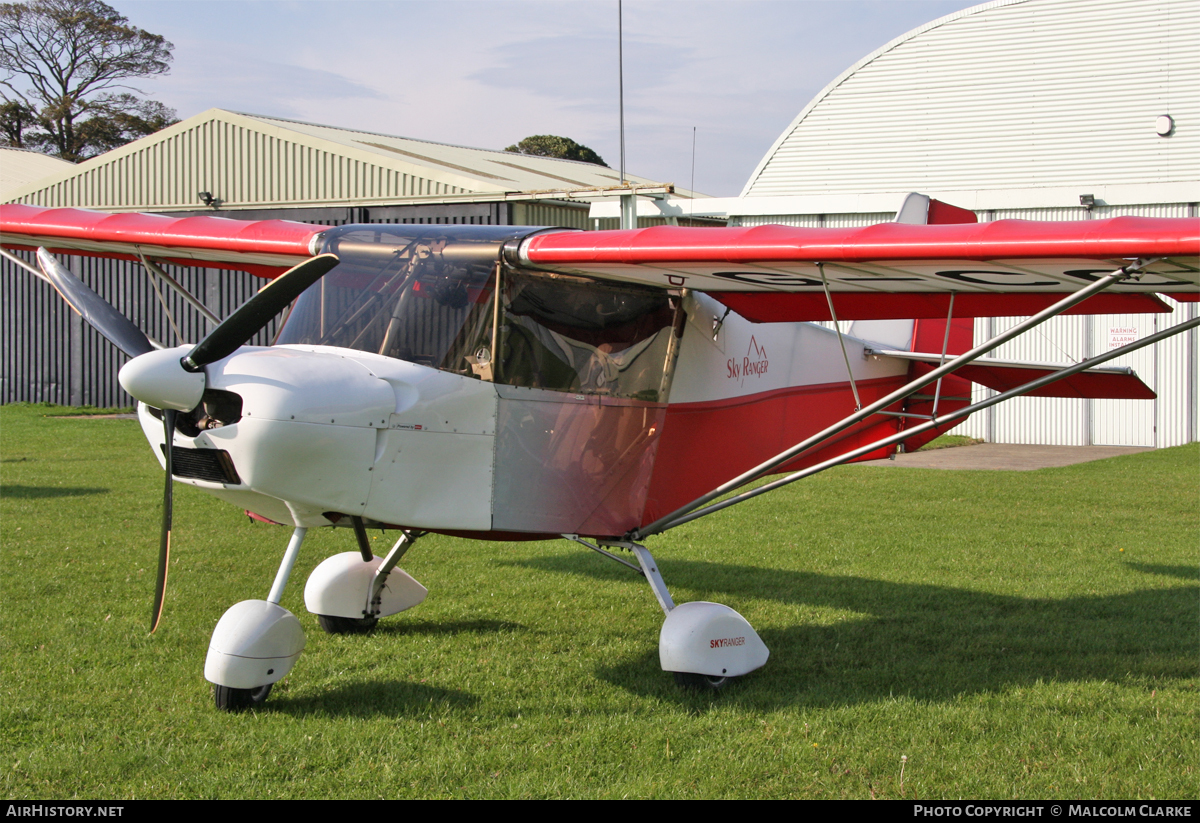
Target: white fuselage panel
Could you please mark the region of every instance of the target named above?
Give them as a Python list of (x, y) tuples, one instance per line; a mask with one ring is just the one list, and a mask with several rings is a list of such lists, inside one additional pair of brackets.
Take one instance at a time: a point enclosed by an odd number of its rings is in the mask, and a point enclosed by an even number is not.
[[(864, 341), (845, 336), (846, 358), (842, 355), (836, 332), (812, 323), (752, 323), (705, 294), (692, 293), (687, 303), (688, 323), (682, 340), (670, 397), (671, 405), (730, 399), (795, 387), (847, 383), (847, 357), (855, 380), (865, 380), (906, 374), (907, 366), (899, 362), (864, 358)], [(720, 323), (714, 339), (714, 323)]]

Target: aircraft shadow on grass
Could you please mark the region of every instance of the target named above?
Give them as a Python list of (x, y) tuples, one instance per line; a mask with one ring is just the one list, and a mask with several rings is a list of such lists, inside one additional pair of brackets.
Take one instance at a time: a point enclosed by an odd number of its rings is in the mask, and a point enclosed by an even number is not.
[(316, 714), (344, 717), (370, 718), (384, 716), (429, 716), (432, 706), (437, 711), (451, 710), (456, 711), (470, 710), (479, 703), (479, 698), (469, 692), (402, 680), (382, 680), (366, 677), (340, 680), (337, 686), (319, 693), (297, 698), (272, 695), (268, 710), (272, 713), (288, 714), (300, 717)]
[[(400, 680), (352, 678), (339, 681), (338, 687), (315, 695), (292, 699), (285, 694), (271, 695), (270, 711), (302, 716), (318, 713), (330, 715), (360, 717), (428, 715), (431, 707), (456, 710), (470, 709), (479, 703), (479, 698), (469, 692)], [(388, 635), (390, 640), (402, 641), (404, 636), (441, 636), (463, 634), (510, 634), (529, 631), (523, 624), (498, 620), (478, 619), (466, 621), (430, 622), (381, 621), (374, 631), (375, 635)]]
[[(698, 600), (727, 595), (851, 611), (863, 615), (828, 625), (797, 625), (786, 628), (758, 627), (772, 655), (766, 666), (731, 685), (720, 699), (768, 708), (787, 705), (829, 706), (903, 697), (921, 700), (947, 700), (966, 694), (997, 691), (1048, 681), (1127, 681), (1194, 677), (1200, 646), (1194, 625), (1200, 586), (1182, 586), (1112, 595), (1056, 599), (1016, 597), (947, 587), (697, 561), (677, 561), (662, 569), (682, 602), (685, 589), (699, 593)], [(637, 658), (599, 668), (597, 676), (637, 693), (665, 695), (656, 648)], [(576, 557), (539, 557), (513, 564), (535, 569), (629, 580), (617, 567), (585, 567)], [(1139, 571), (1183, 576), (1176, 567), (1147, 566)], [(684, 693), (676, 693), (681, 701), (695, 701)], [(647, 608), (654, 604), (646, 590)]]
[(97, 487), (28, 486), (19, 484), (2, 484), (0, 488), (0, 498), (13, 499), (41, 499), (65, 497), (83, 496), (108, 493), (110, 489)]
[(1192, 566), (1134, 563), (1127, 563), (1128, 568), (1148, 574), (1155, 574), (1187, 580), (1200, 580), (1200, 568)]

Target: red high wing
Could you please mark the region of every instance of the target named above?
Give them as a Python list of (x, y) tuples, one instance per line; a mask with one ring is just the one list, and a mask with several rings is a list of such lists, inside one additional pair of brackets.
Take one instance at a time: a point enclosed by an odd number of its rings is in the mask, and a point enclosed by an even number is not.
[(310, 246), (313, 236), (328, 227), (281, 220), (245, 221), (213, 216), (175, 217), (136, 213), (108, 213), (78, 209), (50, 209), (18, 204), (0, 204), (0, 234), (5, 247), (27, 247), (42, 246), (64, 253), (137, 259), (138, 253), (180, 264), (237, 269), (272, 277), (312, 256)]
[[(919, 318), (944, 319), (950, 312), (950, 294), (946, 292), (839, 292), (834, 301), (839, 320), (867, 320)], [(823, 293), (799, 292), (778, 293), (711, 291), (711, 296), (753, 322), (832, 321), (828, 300)], [(1068, 296), (1066, 292), (1026, 293), (956, 293), (952, 316), (959, 318), (1032, 316)], [(1164, 313), (1172, 309), (1154, 294), (1109, 292), (1097, 294), (1066, 310), (1064, 315)], [(1175, 299), (1196, 300), (1197, 294), (1172, 294)]]
[(1004, 220), (981, 224), (919, 225), (888, 223), (856, 228), (797, 228), (775, 225), (746, 228), (713, 229), (664, 226), (626, 231), (553, 233), (539, 235), (528, 240), (524, 251), (530, 262), (545, 266), (580, 264), (768, 264), (774, 262), (874, 263), (907, 261), (1032, 259), (1045, 258), (1103, 260), (1121, 258), (1177, 256), (1194, 258), (1200, 255), (1200, 220), (1118, 217), (1105, 220), (1069, 222), (1043, 222)]
[[(1121, 284), (1072, 310), (1079, 313), (1157, 312), (1167, 309), (1152, 293), (1193, 301), (1200, 292), (1200, 220), (1121, 217), (1104, 220), (1053, 223), (1007, 220), (981, 224), (914, 225), (890, 223), (850, 229), (809, 229), (778, 226), (718, 229), (662, 226), (639, 230), (591, 232), (567, 231), (536, 234), (523, 241), (519, 256), (534, 267), (669, 287), (685, 286), (713, 294), (742, 315), (756, 321), (824, 320), (830, 317), (820, 276), (826, 276), (841, 320), (947, 316), (950, 293), (955, 293), (954, 317), (1026, 315), (1046, 307), (1101, 272), (1111, 271), (1132, 258), (1162, 258), (1139, 280)], [(5, 246), (28, 247), (43, 245), (55, 251), (136, 259), (139, 254), (181, 264), (241, 269), (270, 278), (311, 255), (314, 236), (327, 227), (278, 220), (242, 221), (213, 216), (176, 218), (136, 213), (121, 214), (0, 204), (0, 228)]]
[(947, 317), (954, 294), (953, 317), (1030, 315), (1046, 308), (1101, 274), (1118, 269), (1134, 258), (1157, 258), (1140, 278), (1122, 283), (1073, 308), (1070, 313), (1144, 313), (1170, 310), (1152, 293), (1161, 291), (1176, 299), (1195, 300), (1200, 292), (1200, 220), (1121, 217), (1104, 220), (1054, 223), (1007, 220), (984, 224), (916, 225), (890, 223), (850, 229), (823, 229), (776, 226), (722, 229), (658, 227), (632, 231), (540, 234), (525, 241), (520, 254), (531, 266), (706, 291), (746, 318), (758, 322), (831, 320), (824, 284), (837, 295), (833, 303), (840, 320)]

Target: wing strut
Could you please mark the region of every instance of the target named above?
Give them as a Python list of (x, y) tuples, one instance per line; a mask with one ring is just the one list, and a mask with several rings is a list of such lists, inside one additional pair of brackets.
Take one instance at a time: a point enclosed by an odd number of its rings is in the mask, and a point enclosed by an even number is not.
[(939, 419), (934, 419), (810, 467), (738, 495), (681, 516), (672, 520), (657, 530), (660, 532), (699, 518), (759, 495), (849, 461), (883, 447), (887, 446), (1010, 399), (1038, 389), (1050, 383), (1063, 379), (1167, 338), (1200, 326), (1199, 316), (1129, 344), (1034, 380), (974, 404), (952, 412)]
[[(843, 356), (855, 402), (855, 411), (861, 410), (862, 405), (846, 350), (843, 337), (824, 270), (824, 263), (818, 262), (817, 267), (820, 274), (825, 294), (832, 319), (834, 329), (836, 332)], [(949, 324), (947, 330), (947, 340), (949, 331)], [(951, 299), (953, 301), (953, 292)]]
[(163, 269), (152, 260), (148, 259), (145, 255), (139, 253), (139, 258), (144, 267), (151, 275), (152, 284), (155, 276), (161, 279), (194, 308), (203, 315), (210, 324), (210, 329), (220, 325), (220, 319), (178, 282), (165, 273)]
[[(916, 392), (921, 388), (986, 354), (1008, 341), (1054, 317), (1111, 285), (1130, 278), (1137, 272), (1158, 261), (1153, 258), (1139, 260), (1099, 278), (1044, 310), (867, 406), (798, 444), (753, 468), (704, 495), (642, 528), (631, 531), (627, 537), (631, 540), (638, 541), (681, 523), (686, 515), (739, 488), (770, 473), (775, 469), (828, 440), (857, 423)], [(900, 440), (910, 438), (917, 429), (907, 429)]]
[(39, 270), (14, 255), (5, 249), (0, 248), (0, 255), (5, 259), (30, 272), (46, 283), (53, 285), (51, 280)]
[[(944, 365), (947, 351), (953, 316), (953, 309), (955, 294), (952, 290), (950, 294), (948, 315), (947, 317), (942, 351), (939, 366)], [(937, 413), (943, 378), (939, 377), (937, 381), (931, 413), (931, 420), (937, 420)]]
[(179, 326), (154, 276), (152, 275), (148, 278), (150, 284), (162, 307), (169, 323), (176, 336), (177, 345), (184, 345), (188, 342), (184, 339)]

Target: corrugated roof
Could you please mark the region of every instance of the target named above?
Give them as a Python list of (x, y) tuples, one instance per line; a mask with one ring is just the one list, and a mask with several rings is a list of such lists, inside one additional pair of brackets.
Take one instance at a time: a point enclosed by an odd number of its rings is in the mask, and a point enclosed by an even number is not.
[[(1200, 7), (1194, 0), (1090, 0), (998, 0), (949, 15), (911, 31), (857, 62), (816, 96), (776, 141), (746, 184), (743, 196), (838, 195), (871, 192), (1002, 190), (1056, 187), (1088, 193), (1100, 185), (1198, 183), (1200, 176)], [(1156, 134), (1156, 118), (1171, 114), (1177, 127), (1169, 137)]]
[(9, 191), (15, 191), (48, 176), (74, 167), (73, 163), (33, 151), (19, 148), (0, 147), (0, 202), (7, 200)]
[[(199, 207), (198, 192), (210, 192), (225, 210), (322, 206), (362, 206), (487, 201), (539, 192), (618, 187), (619, 172), (594, 164), (458, 146), (217, 109), (211, 109), (147, 137), (72, 167), (63, 173), (6, 193), (5, 200), (54, 207), (77, 207), (119, 211), (150, 210), (193, 210)], [(656, 186), (656, 181), (627, 174), (633, 185)]]
[[(243, 116), (354, 149), (366, 150), (380, 157), (380, 163), (396, 162), (397, 157), (427, 170), (430, 176), (456, 172), (475, 181), (472, 191), (528, 192), (580, 187), (600, 188), (617, 186), (620, 182), (619, 172), (607, 167), (583, 162), (525, 155), (508, 152), (445, 144), (409, 138), (341, 128), (244, 113)], [(628, 179), (648, 184), (652, 181), (627, 175)]]

